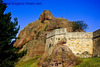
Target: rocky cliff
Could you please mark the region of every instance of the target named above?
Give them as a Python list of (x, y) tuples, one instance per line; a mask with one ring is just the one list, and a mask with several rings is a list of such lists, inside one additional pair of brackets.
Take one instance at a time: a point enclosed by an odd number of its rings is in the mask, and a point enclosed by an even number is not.
[[(26, 50), (27, 48), (27, 54), (23, 57), (21, 61), (27, 60), (33, 57), (40, 55), (42, 55), (44, 52), (46, 40), (46, 34), (50, 32), (55, 29), (60, 28), (67, 28), (67, 32), (73, 32), (72, 26), (73, 28), (73, 23), (75, 22), (71, 22), (66, 19), (62, 18), (56, 18), (52, 15), (50, 11), (46, 10), (45, 9), (41, 15), (40, 14), (39, 20), (37, 20), (34, 22), (28, 24), (28, 26), (27, 26), (22, 30), (20, 31), (19, 36), (18, 34), (19, 39), (17, 39), (14, 45), (15, 47), (19, 47), (23, 46), (23, 47), (20, 51)], [(82, 28), (80, 27), (79, 29), (75, 30), (74, 31), (79, 32), (84, 32)]]

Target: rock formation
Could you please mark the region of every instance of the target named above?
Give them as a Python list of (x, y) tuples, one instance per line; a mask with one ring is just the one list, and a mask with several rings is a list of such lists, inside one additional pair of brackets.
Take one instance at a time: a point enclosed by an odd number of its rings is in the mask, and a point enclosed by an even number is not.
[[(66, 41), (67, 40), (63, 39), (57, 43), (54, 47), (52, 54), (50, 56), (46, 56), (46, 57), (42, 59), (41, 58), (42, 62), (41, 61), (37, 64), (41, 63), (43, 63), (39, 65), (41, 66), (42, 64), (42, 67), (72, 67), (76, 65), (78, 61), (77, 58), (76, 56), (75, 58), (75, 56), (70, 49), (71, 48), (66, 47), (68, 46), (62, 45), (66, 43)], [(44, 54), (45, 54), (45, 53), (44, 52)]]
[[(43, 54), (45, 50), (44, 50), (45, 48), (46, 34), (50, 33), (52, 30), (59, 28), (67, 28), (68, 33), (69, 32), (73, 32), (73, 31), (72, 27), (74, 22), (71, 22), (66, 19), (62, 18), (56, 18), (52, 15), (50, 11), (46, 10), (40, 15), (40, 16), (39, 20), (37, 20), (34, 22), (27, 24), (29, 25), (24, 28), (24, 29), (20, 31), (19, 36), (18, 34), (19, 39), (17, 39), (14, 45), (15, 47), (19, 47), (23, 46), (23, 47), (20, 51), (26, 50), (27, 48), (27, 54), (20, 60), (23, 61), (24, 61), (36, 56), (40, 55), (44, 55)], [(82, 28), (80, 28), (74, 31), (78, 32), (76, 31), (80, 32), (84, 32)]]
[(40, 15), (39, 20), (43, 21), (48, 20), (54, 20), (55, 18), (51, 13), (49, 10), (44, 10), (42, 14)]

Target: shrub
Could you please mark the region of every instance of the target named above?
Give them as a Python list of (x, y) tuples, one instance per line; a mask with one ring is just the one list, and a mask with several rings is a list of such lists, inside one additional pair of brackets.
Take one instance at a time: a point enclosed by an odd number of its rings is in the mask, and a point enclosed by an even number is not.
[(44, 21), (41, 21), (41, 23), (44, 23)]
[(36, 38), (37, 40), (40, 34), (40, 30), (36, 35)]
[(27, 49), (25, 50), (21, 51), (23, 52), (18, 53), (18, 57), (22, 57), (27, 54)]
[(86, 31), (87, 28), (88, 30), (88, 26), (85, 22), (84, 24), (84, 21), (74, 21), (72, 28), (73, 30), (74, 31), (80, 28), (80, 27), (84, 30)]
[(44, 30), (45, 32), (48, 26), (47, 24), (46, 27), (45, 26)]
[(35, 33), (37, 33), (35, 29), (34, 32)]

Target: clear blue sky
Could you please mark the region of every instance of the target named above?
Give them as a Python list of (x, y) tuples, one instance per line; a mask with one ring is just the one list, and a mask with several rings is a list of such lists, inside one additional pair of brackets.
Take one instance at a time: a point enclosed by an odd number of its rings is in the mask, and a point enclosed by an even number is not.
[(6, 5), (8, 6), (5, 12), (6, 13), (11, 12), (12, 14), (12, 20), (15, 17), (17, 17), (19, 22), (20, 28), (21, 26), (20, 30), (21, 30), (30, 23), (36, 21), (38, 19), (39, 19), (40, 14), (45, 10), (50, 10), (53, 15), (57, 18), (58, 17), (62, 17), (68, 19), (70, 21), (75, 21), (82, 20), (86, 23), (88, 24), (89, 28), (87, 31), (88, 32), (92, 32), (100, 28), (100, 0), (4, 0), (4, 2), (9, 3), (13, 3), (11, 2), (18, 3), (27, 3), (25, 2), (37, 3), (41, 2), (43, 4), (39, 5), (25, 5), (27, 4), (23, 5)]

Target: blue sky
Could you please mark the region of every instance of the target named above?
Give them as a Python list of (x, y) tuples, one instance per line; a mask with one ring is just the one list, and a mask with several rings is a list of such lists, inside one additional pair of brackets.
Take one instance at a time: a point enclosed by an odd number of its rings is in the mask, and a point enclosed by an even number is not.
[(26, 2), (30, 3), (28, 2), (33, 3), (42, 3), (39, 5), (25, 5), (27, 4), (23, 5), (6, 5), (8, 6), (5, 12), (6, 13), (11, 12), (12, 14), (12, 20), (15, 16), (16, 18), (17, 16), (20, 27), (20, 31), (21, 30), (30, 23), (35, 21), (39, 19), (40, 14), (45, 10), (50, 10), (53, 15), (57, 18), (58, 17), (62, 17), (68, 19), (70, 21), (75, 21), (82, 20), (86, 23), (88, 24), (89, 28), (88, 30), (87, 28), (87, 32), (92, 32), (98, 29), (100, 29), (100, 0), (3, 0), (4, 2), (9, 3), (28, 3)]

